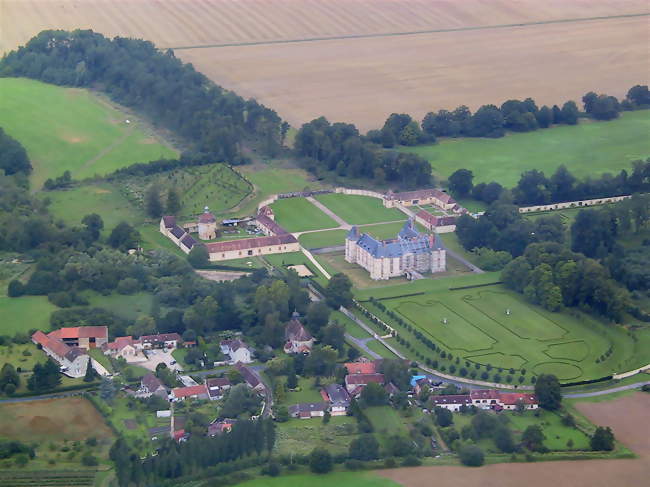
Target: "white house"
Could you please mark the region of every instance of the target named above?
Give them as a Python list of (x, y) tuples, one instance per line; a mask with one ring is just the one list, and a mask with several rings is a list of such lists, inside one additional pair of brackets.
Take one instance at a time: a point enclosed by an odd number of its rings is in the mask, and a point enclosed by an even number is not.
[(449, 410), (453, 412), (458, 412), (462, 406), (468, 407), (472, 405), (472, 400), (470, 395), (440, 395), (436, 396), (432, 396), (430, 400), (432, 408), (436, 407), (440, 407)]
[(232, 340), (223, 340), (220, 342), (220, 346), (222, 353), (229, 356), (231, 363), (252, 363), (252, 352), (246, 343), (238, 339), (234, 339)]

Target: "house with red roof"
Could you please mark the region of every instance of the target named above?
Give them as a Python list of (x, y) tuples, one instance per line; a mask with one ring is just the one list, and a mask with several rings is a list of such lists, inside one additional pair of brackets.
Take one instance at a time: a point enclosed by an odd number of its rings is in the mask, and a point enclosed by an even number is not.
[(522, 403), (526, 409), (538, 409), (538, 402), (536, 396), (530, 393), (502, 392), (495, 390), (471, 390), (470, 395), (473, 406), (484, 409), (503, 409), (512, 410), (516, 409), (518, 403)]
[(374, 361), (361, 361), (357, 362), (350, 362), (344, 364), (349, 374), (373, 374), (377, 372), (377, 363)]
[(141, 353), (142, 347), (140, 340), (135, 339), (131, 336), (126, 336), (122, 337), (116, 337), (114, 341), (103, 344), (101, 348), (104, 354), (117, 358), (122, 357), (128, 362), (133, 362), (140, 358), (146, 361), (146, 357)]
[(415, 220), (430, 231), (434, 231), (437, 233), (446, 233), (455, 231), (457, 218), (456, 216), (437, 216), (432, 214), (425, 210), (421, 210), (415, 215)]
[(79, 347), (75, 346), (70, 346), (63, 342), (61, 339), (47, 335), (40, 331), (36, 331), (32, 336), (32, 342), (39, 346), (51, 358), (59, 363), (61, 372), (70, 377), (76, 378), (84, 376), (86, 372), (90, 358), (86, 351)]
[(180, 401), (188, 399), (209, 399), (208, 391), (205, 384), (201, 384), (199, 385), (183, 387), (173, 388), (171, 394), (172, 401)]
[(78, 327), (66, 327), (53, 331), (48, 334), (49, 337), (58, 339), (69, 346), (78, 347), (87, 350), (94, 348), (99, 348), (104, 344), (108, 342), (108, 326), (80, 326)]
[(361, 373), (356, 374), (350, 374), (346, 375), (345, 380), (345, 385), (348, 392), (352, 395), (359, 394), (363, 388), (370, 383), (376, 383), (382, 385), (385, 383), (384, 374), (374, 373), (365, 374)]

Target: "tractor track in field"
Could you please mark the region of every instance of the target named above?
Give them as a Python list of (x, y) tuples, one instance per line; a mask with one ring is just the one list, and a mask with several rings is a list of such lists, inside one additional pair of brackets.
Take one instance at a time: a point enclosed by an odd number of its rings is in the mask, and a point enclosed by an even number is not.
[(550, 20), (480, 26), (431, 29), (397, 32), (341, 35), (337, 36), (325, 36), (290, 39), (284, 39), (261, 41), (253, 41), (222, 43), (200, 45), (180, 46), (159, 47), (160, 50), (184, 50), (214, 48), (239, 47), (281, 44), (288, 44), (329, 41), (338, 40), (409, 36), (416, 35), (457, 32), (503, 29), (567, 23), (572, 23), (607, 20), (619, 19), (650, 16), (650, 12), (627, 14)]

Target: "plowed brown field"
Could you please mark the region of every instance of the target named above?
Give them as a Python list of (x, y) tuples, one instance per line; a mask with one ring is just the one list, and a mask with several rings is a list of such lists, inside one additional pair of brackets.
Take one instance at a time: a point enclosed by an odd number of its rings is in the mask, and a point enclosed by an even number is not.
[(570, 461), (517, 464), (499, 464), (489, 465), (479, 468), (455, 467), (423, 467), (378, 471), (382, 475), (408, 487), (489, 487), (547, 487), (551, 486), (564, 487), (634, 487), (647, 485), (650, 474), (650, 426), (647, 419), (650, 408), (650, 394), (638, 392), (632, 395), (605, 402), (579, 404), (578, 408), (596, 424), (610, 426), (619, 440), (638, 454), (641, 458), (629, 460), (608, 460)]
[[(322, 114), (333, 120), (354, 122), (364, 129), (376, 127), (393, 111), (408, 112), (420, 118), (426, 111), (465, 104), (473, 108), (485, 103), (500, 103), (509, 98), (531, 96), (541, 103), (560, 103), (569, 98), (578, 99), (589, 89), (621, 96), (633, 84), (648, 82), (648, 17), (620, 17), (650, 12), (647, 0), (262, 0), (0, 0), (0, 52), (15, 48), (44, 28), (91, 28), (108, 36), (121, 35), (145, 38), (162, 47), (195, 47), (176, 51), (183, 60), (188, 61), (223, 86), (259, 99), (296, 126)], [(224, 44), (255, 44), (223, 47)], [(610, 17), (604, 20), (574, 20)]]

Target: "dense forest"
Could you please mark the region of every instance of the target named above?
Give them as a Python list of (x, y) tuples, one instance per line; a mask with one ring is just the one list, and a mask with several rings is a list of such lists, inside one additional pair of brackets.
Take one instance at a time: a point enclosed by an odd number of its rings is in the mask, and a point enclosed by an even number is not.
[(4, 132), (4, 131), (0, 126), (0, 171), (4, 171), (5, 174), (9, 175), (18, 173), (29, 174), (33, 170), (24, 147), (16, 140)]
[[(370, 130), (367, 135), (368, 139), (389, 149), (397, 145), (411, 146), (421, 144), (435, 143), (437, 137), (487, 137), (494, 138), (503, 137), (507, 131), (516, 132), (527, 132), (550, 127), (557, 124), (576, 125), (582, 115), (575, 101), (567, 101), (561, 108), (557, 105), (539, 107), (531, 97), (524, 100), (507, 100), (499, 107), (492, 104), (481, 106), (473, 115), (467, 106), (461, 106), (452, 111), (442, 110), (427, 113), (419, 125), (409, 114), (391, 114), (381, 130)], [(585, 115), (596, 120), (611, 120), (617, 118), (622, 111), (650, 108), (650, 93), (646, 85), (636, 85), (629, 90), (625, 99), (621, 101), (612, 96), (590, 92), (584, 95), (582, 101)]]
[[(596, 178), (589, 177), (579, 180), (564, 166), (560, 166), (549, 178), (540, 170), (532, 170), (522, 173), (517, 185), (510, 193), (514, 203), (520, 206), (531, 206), (618, 196), (650, 191), (650, 158), (643, 161), (639, 160), (632, 163), (632, 171), (622, 170), (616, 175), (606, 173)], [(458, 198), (472, 197), (477, 200), (490, 204), (499, 199), (506, 193), (506, 189), (497, 182), (473, 184), (473, 172), (466, 169), (459, 169), (450, 176), (448, 182), (450, 191)]]
[(90, 30), (48, 30), (40, 33), (24, 46), (6, 55), (0, 63), (0, 76), (23, 76), (58, 85), (94, 88), (104, 91), (116, 102), (139, 111), (159, 125), (182, 137), (192, 151), (209, 155), (213, 160), (237, 164), (244, 162), (241, 150), (245, 140), (256, 140), (261, 149), (270, 154), (277, 152), (288, 127), (274, 111), (265, 107), (254, 100), (245, 100), (239, 96), (216, 85), (189, 64), (184, 64), (176, 58), (171, 50), (162, 53), (149, 41), (117, 37), (110, 39)]
[(295, 150), (305, 168), (315, 174), (334, 173), (339, 176), (368, 179), (379, 185), (386, 183), (407, 187), (424, 186), (432, 184), (431, 167), (428, 161), (416, 155), (390, 151), (384, 151), (377, 145), (364, 139), (359, 133), (357, 128), (352, 124), (338, 123), (331, 124), (326, 118), (322, 117), (303, 125), (296, 135)]

